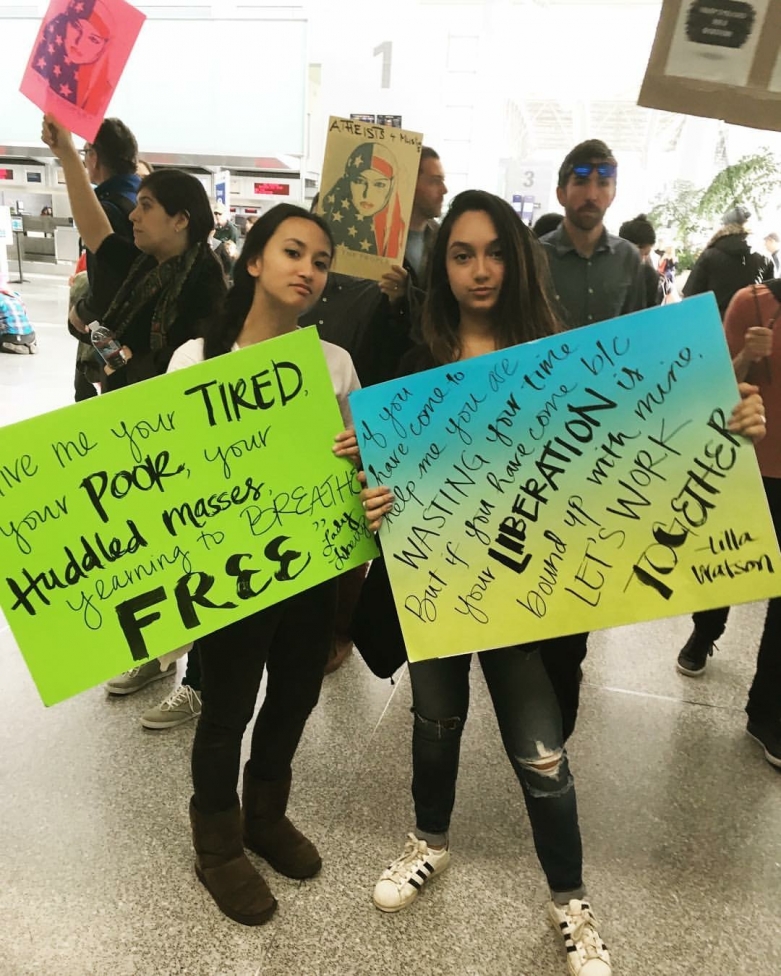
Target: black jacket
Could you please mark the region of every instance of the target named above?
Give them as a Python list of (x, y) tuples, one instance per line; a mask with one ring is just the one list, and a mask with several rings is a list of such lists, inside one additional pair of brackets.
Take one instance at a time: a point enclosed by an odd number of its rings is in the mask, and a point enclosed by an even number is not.
[[(317, 304), (298, 319), (301, 326), (315, 325), (321, 338), (343, 348), (351, 354), (361, 386), (366, 387), (396, 378), (402, 356), (413, 347), (419, 335), (421, 312), (425, 294), (422, 287), (425, 279), (420, 280), (406, 258), (402, 265), (409, 274), (405, 297), (396, 305), (391, 305), (376, 281), (330, 272), (324, 292)], [(424, 250), (424, 273), (438, 229), (436, 221), (429, 221), (425, 229)]]
[(644, 261), (641, 268), (646, 288), (646, 308), (652, 308), (662, 304), (665, 294), (663, 281), (662, 277), (653, 266)]
[(412, 345), (410, 335), (411, 315), (409, 302), (406, 298), (398, 306), (392, 306), (375, 281), (331, 272), (322, 296), (315, 306), (298, 319), (301, 326), (314, 325), (322, 339), (337, 345), (350, 353), (361, 385), (366, 387), (395, 378), (401, 358)]
[[(132, 243), (133, 235), (129, 214), (134, 207), (140, 179), (136, 174), (122, 176), (113, 176), (96, 187), (96, 195), (111, 225), (113, 231)], [(87, 272), (89, 283), (89, 290), (84, 297), (76, 303), (76, 311), (82, 321), (87, 324), (100, 319), (106, 312), (122, 282), (122, 278), (113, 274), (106, 268), (98, 275), (95, 256), (87, 250)]]
[(710, 291), (714, 293), (722, 319), (730, 301), (737, 291), (752, 284), (772, 279), (775, 275), (771, 259), (750, 250), (745, 230), (739, 225), (729, 224), (716, 233), (698, 259), (683, 289), (684, 298)]
[(405, 258), (404, 266), (410, 275), (411, 285), (421, 290), (425, 290), (429, 262), (431, 255), (439, 230), (439, 224), (437, 220), (432, 219), (428, 221), (424, 230), (424, 240), (423, 261), (419, 274)]

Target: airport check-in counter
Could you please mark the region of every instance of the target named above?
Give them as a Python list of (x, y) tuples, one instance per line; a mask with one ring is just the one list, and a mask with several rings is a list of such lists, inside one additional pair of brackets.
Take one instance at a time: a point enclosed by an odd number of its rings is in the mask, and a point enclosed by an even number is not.
[(79, 256), (79, 236), (71, 218), (31, 216), (22, 214), (15, 222), (17, 229), (21, 221), (21, 230), (16, 230), (17, 240), (9, 251), (9, 260), (17, 260), (17, 243), (23, 263), (39, 263), (56, 264), (62, 262), (76, 263)]
[[(70, 216), (64, 185), (59, 184), (57, 171), (53, 165), (29, 156), (13, 156), (4, 146), (0, 158), (0, 204), (9, 207), (13, 226), (13, 237), (7, 244), (7, 255), (11, 266), (20, 262), (30, 272), (34, 265), (74, 264), (79, 257), (79, 237)], [(53, 212), (53, 216), (41, 216), (44, 207)]]

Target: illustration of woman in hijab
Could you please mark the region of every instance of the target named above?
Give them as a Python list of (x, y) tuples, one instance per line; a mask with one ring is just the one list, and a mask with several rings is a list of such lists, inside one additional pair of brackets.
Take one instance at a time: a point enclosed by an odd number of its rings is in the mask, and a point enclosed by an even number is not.
[(111, 42), (113, 23), (110, 12), (102, 0), (69, 0), (65, 12), (56, 16), (44, 26), (41, 38), (32, 60), (32, 66), (48, 83), (53, 92), (78, 108), (91, 112), (100, 111), (102, 94), (104, 101), (108, 78), (106, 51)]
[(361, 144), (352, 151), (346, 162), (344, 173), (325, 196), (323, 203), (323, 216), (329, 224), (336, 244), (345, 246), (354, 251), (391, 258), (400, 258), (405, 225), (401, 217), (401, 209), (397, 185), (397, 163), (393, 154), (381, 144), (369, 142)]

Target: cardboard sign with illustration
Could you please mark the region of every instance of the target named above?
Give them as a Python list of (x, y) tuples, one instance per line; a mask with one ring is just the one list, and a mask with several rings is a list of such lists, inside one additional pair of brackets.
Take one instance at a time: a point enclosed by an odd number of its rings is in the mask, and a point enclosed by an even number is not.
[(95, 136), (105, 116), (108, 106), (145, 19), (145, 15), (123, 0), (51, 0), (37, 37), (19, 91), (46, 113), (51, 113), (65, 126), (90, 142)]
[(664, 0), (655, 40), (638, 103), (647, 107), (725, 120), (729, 122), (764, 129), (781, 130), (781, 0)]
[(331, 117), (329, 127), (317, 212), (329, 223), (336, 246), (334, 270), (346, 274), (378, 280), (394, 265), (401, 264), (404, 256), (422, 145), (422, 134), (390, 126), (370, 125), (357, 120)]

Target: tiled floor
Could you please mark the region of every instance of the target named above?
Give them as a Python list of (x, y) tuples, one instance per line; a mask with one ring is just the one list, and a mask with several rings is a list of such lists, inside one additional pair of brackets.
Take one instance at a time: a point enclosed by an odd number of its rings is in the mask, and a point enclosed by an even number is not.
[[(311, 882), (296, 883), (266, 872), (281, 905), (272, 923), (252, 931), (224, 919), (193, 876), (187, 817), (192, 726), (158, 734), (142, 730), (137, 715), (168, 690), (163, 681), (126, 700), (108, 700), (100, 688), (47, 710), (41, 705), (8, 628), (0, 622), (0, 976), (467, 976), (565, 976), (567, 960), (545, 916), (546, 890), (534, 856), (520, 793), (504, 756), (485, 690), (478, 677), (464, 747), (452, 837), (453, 867), (429, 886), (408, 913), (388, 917), (374, 910), (369, 894), (379, 872), (400, 847), (411, 820), (409, 683), (403, 674), (395, 687), (372, 677), (355, 655), (327, 681), (296, 760), (292, 815), (323, 852), (324, 872)], [(578, 786), (588, 883), (619, 976), (700, 976), (707, 973), (766, 976), (781, 972), (781, 775), (764, 762), (759, 747), (745, 735), (743, 706), (765, 608), (757, 605), (738, 608), (704, 679), (686, 679), (674, 673), (674, 655), (690, 630), (685, 618), (594, 634), (587, 661), (580, 721), (569, 751)], [(5, 423), (71, 402), (73, 343), (64, 330), (65, 284), (43, 277), (22, 288), (39, 332), (38, 357), (0, 356), (0, 419)]]

